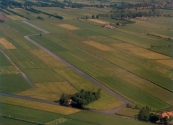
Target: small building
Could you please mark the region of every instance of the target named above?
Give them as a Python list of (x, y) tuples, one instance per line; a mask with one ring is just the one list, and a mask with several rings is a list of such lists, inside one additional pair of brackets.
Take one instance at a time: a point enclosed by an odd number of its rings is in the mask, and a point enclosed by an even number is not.
[(173, 117), (173, 111), (169, 111), (171, 112), (165, 112), (161, 113), (160, 117), (163, 118), (167, 117), (169, 119), (171, 117)]

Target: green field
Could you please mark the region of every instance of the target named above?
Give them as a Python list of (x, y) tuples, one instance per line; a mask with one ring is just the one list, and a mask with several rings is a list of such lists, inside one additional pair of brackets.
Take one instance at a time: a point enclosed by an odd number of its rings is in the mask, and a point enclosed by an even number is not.
[(135, 117), (138, 115), (139, 111), (138, 109), (126, 108), (116, 113), (117, 114), (122, 116), (126, 116)]
[[(94, 0), (90, 1), (76, 0), (71, 0), (71, 2), (60, 0), (58, 2), (65, 3), (65, 6), (57, 7), (53, 6), (57, 1), (46, 1), (33, 0), (32, 2), (39, 4), (39, 7), (33, 6), (34, 9), (40, 10), (43, 12), (38, 14), (22, 8), (14, 8), (11, 4), (8, 9), (24, 16), (24, 18), (12, 13), (8, 14), (6, 9), (1, 10), (0, 17), (0, 50), (0, 80), (0, 92), (4, 93), (8, 93), (50, 101), (58, 101), (63, 93), (70, 95), (77, 93), (82, 89), (92, 91), (96, 91), (100, 88), (93, 83), (82, 73), (85, 73), (112, 90), (133, 102), (133, 106), (138, 105), (139, 107), (148, 106), (153, 110), (159, 111), (173, 108), (173, 85), (173, 55), (172, 51), (173, 43), (173, 24), (172, 17), (166, 17), (162, 14), (171, 14), (171, 10), (161, 9), (155, 8), (157, 13), (161, 12), (161, 16), (151, 16), (144, 19), (136, 18), (132, 18), (133, 23), (124, 19), (125, 20), (113, 19), (114, 10), (120, 13), (120, 18), (127, 9), (132, 13), (151, 11), (151, 9), (127, 8), (120, 11), (120, 6), (133, 6), (129, 3), (133, 4), (138, 3), (139, 5), (145, 1), (137, 0), (130, 1), (126, 4), (120, 0), (114, 0), (102, 1)], [(83, 107), (93, 111), (82, 111), (78, 109), (28, 100), (4, 96), (0, 94), (0, 120), (2, 125), (6, 124), (9, 125), (13, 123), (20, 125), (33, 125), (38, 124), (53, 125), (57, 124), (66, 125), (115, 125), (129, 124), (140, 125), (149, 125), (152, 123), (140, 122), (134, 119), (140, 110), (125, 108), (117, 112), (119, 116), (97, 113), (94, 110), (105, 112), (119, 106), (121, 106), (125, 103), (104, 90), (101, 90), (101, 98), (96, 101), (89, 104)], [(81, 71), (81, 74), (75, 71), (40, 48), (25, 39), (27, 34), (33, 40), (48, 50), (66, 61)], [(49, 32), (45, 34), (33, 27), (21, 21), (24, 20), (36, 26)], [(86, 4), (87, 7), (77, 8), (67, 7), (71, 4)], [(105, 24), (116, 25), (114, 29), (104, 27)], [(56, 15), (62, 16), (63, 19), (52, 17)], [(95, 16), (101, 14), (95, 19), (91, 19), (93, 15)], [(14, 0), (18, 2), (25, 3), (23, 0)], [(25, 79), (21, 73), (21, 70), (26, 75)], [(43, 4), (50, 7), (41, 7)], [(107, 6), (110, 5), (115, 7)], [(159, 2), (159, 0), (154, 1)]]

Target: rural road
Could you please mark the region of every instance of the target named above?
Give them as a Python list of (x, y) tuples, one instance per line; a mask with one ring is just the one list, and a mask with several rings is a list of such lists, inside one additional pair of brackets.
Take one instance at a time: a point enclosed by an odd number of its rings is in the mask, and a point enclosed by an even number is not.
[(0, 49), (0, 50), (4, 55), (11, 63), (16, 69), (16, 70), (20, 72), (22, 76), (26, 79), (26, 82), (27, 80), (29, 84), (34, 88), (36, 87), (24, 73), (20, 70), (17, 66), (8, 56), (9, 55), (7, 55), (3, 52), (4, 51)]
[[(63, 63), (67, 66), (81, 75), (92, 82), (93, 83), (95, 84), (107, 92), (117, 98), (123, 102), (124, 102), (124, 104), (120, 106), (110, 110), (106, 111), (102, 112), (104, 111), (97, 111), (93, 110), (96, 112), (98, 112), (108, 114), (115, 114), (115, 112), (117, 112), (122, 109), (126, 107), (126, 104), (131, 104), (132, 106), (133, 102), (127, 99), (114, 91), (103, 84), (87, 74), (76, 67), (72, 65), (66, 61), (50, 51), (33, 40), (28, 37), (33, 36), (39, 35), (40, 34), (35, 34), (33, 35), (28, 35), (24, 36), (24, 38), (38, 47), (45, 52), (59, 61)], [(54, 104), (54, 102), (45, 101), (45, 100), (36, 99), (28, 97), (16, 95), (10, 94), (0, 93), (0, 95), (3, 95), (12, 97), (25, 99), (39, 102), (42, 101), (44, 101), (46, 103), (50, 103)], [(43, 32), (43, 34), (45, 34), (49, 33), (49, 32), (38, 27), (26, 21), (21, 21), (24, 23), (38, 30)]]

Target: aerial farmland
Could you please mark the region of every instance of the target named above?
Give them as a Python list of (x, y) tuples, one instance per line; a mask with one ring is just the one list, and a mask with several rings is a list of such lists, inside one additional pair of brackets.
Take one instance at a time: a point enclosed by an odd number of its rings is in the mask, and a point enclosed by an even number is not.
[(164, 125), (173, 124), (173, 27), (173, 1), (159, 0), (134, 0), (130, 1), (112, 0), (92, 0), (88, 1), (82, 0), (0, 0), (0, 125), (54, 125), (58, 124), (63, 125), (145, 125), (162, 124)]

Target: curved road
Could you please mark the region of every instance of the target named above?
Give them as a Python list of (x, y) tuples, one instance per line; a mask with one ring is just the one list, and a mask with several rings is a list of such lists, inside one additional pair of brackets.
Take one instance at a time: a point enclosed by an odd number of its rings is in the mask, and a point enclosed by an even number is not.
[[(56, 59), (61, 62), (68, 66), (68, 67), (72, 69), (95, 84), (110, 94), (114, 96), (120, 100), (124, 102), (124, 104), (120, 106), (110, 110), (102, 112), (101, 111), (97, 111), (93, 110), (96, 112), (104, 113), (109, 114), (115, 114), (115, 112), (117, 112), (122, 109), (126, 107), (126, 104), (131, 104), (132, 106), (133, 102), (127, 99), (121, 95), (117, 93), (111, 89), (101, 83), (92, 77), (87, 74), (76, 67), (72, 65), (63, 59), (56, 55), (50, 51), (33, 40), (28, 37), (33, 36), (39, 35), (40, 34), (35, 34), (33, 35), (27, 35), (23, 37), (38, 47), (42, 50), (46, 52), (48, 54)], [(20, 98), (36, 101), (40, 102), (42, 100), (38, 99), (35, 99), (33, 100), (33, 98), (21, 96), (11, 94), (7, 94), (6, 96), (17, 97), (15, 98)], [(24, 23), (34, 28), (43, 32), (43, 34), (45, 34), (49, 33), (49, 32), (42, 29), (26, 21), (21, 21)], [(50, 103), (49, 101), (43, 101), (46, 103)], [(0, 93), (0, 95), (4, 94), (6, 93)], [(53, 104), (55, 103), (53, 102), (51, 103)]]

